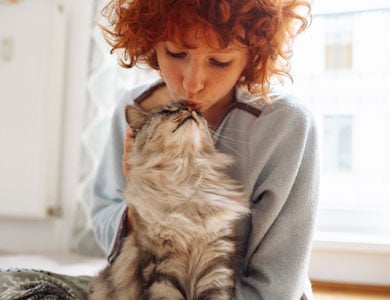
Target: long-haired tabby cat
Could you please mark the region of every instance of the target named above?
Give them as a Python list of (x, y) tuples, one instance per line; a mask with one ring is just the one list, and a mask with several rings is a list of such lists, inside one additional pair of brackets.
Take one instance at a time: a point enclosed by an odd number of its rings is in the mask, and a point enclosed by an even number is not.
[(126, 119), (136, 135), (129, 162), (131, 178), (125, 191), (128, 206), (134, 217), (131, 232), (124, 240), (120, 254), (112, 264), (104, 269), (93, 283), (91, 300), (151, 299), (182, 300), (231, 299), (234, 288), (234, 275), (237, 259), (236, 225), (238, 220), (249, 213), (248, 200), (239, 184), (227, 175), (227, 170), (232, 161), (230, 157), (215, 150), (205, 118), (201, 114), (181, 103), (175, 103), (146, 113), (131, 105), (126, 108)]

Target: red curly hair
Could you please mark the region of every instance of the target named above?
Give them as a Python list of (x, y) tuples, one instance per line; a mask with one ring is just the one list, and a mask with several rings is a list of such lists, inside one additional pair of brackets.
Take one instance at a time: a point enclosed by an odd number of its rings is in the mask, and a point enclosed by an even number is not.
[(101, 26), (105, 37), (112, 48), (111, 53), (115, 51), (122, 51), (118, 62), (124, 67), (133, 67), (137, 62), (142, 62), (157, 70), (159, 69), (155, 49), (157, 43), (163, 41), (171, 41), (185, 47), (193, 47), (186, 42), (186, 33), (195, 28), (202, 30), (207, 41), (209, 31), (215, 33), (218, 38), (218, 44), (221, 49), (232, 43), (240, 43), (249, 48), (249, 59), (238, 84), (246, 86), (251, 93), (261, 93), (266, 100), (269, 91), (271, 78), (275, 76), (279, 78), (286, 76), (290, 77), (288, 61), (292, 53), (291, 45), (296, 35), (304, 30), (309, 25), (310, 9), (309, 0), (111, 0), (102, 13), (111, 26)]

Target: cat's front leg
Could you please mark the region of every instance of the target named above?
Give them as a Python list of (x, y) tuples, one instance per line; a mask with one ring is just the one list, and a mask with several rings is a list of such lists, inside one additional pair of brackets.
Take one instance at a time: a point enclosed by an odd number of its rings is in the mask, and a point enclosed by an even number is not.
[(141, 300), (141, 284), (137, 275), (137, 263), (138, 251), (134, 236), (131, 234), (124, 239), (122, 248), (119, 255), (115, 260), (112, 265), (107, 266), (104, 270), (99, 273), (98, 277), (93, 279), (90, 286), (91, 293), (88, 298), (88, 300)]
[(185, 294), (184, 296), (170, 281), (166, 281), (162, 280), (163, 281), (154, 282), (145, 292), (145, 297), (142, 299), (155, 300), (186, 300)]

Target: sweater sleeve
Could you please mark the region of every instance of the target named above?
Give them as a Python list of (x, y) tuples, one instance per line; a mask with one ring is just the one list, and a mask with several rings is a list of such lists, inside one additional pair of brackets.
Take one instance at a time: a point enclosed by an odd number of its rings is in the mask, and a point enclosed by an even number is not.
[(125, 118), (125, 108), (127, 104), (132, 104), (140, 97), (161, 83), (159, 81), (146, 83), (123, 93), (111, 119), (111, 125), (108, 137), (93, 184), (91, 188), (91, 202), (90, 217), (94, 230), (95, 236), (99, 244), (106, 254), (109, 254), (108, 261), (112, 262), (115, 258), (120, 248), (123, 236), (127, 234), (127, 205), (124, 199), (123, 194), (126, 182), (123, 172), (122, 164), (123, 148), (127, 124)]
[(111, 126), (106, 145), (97, 170), (91, 190), (91, 205), (90, 216), (93, 226), (95, 235), (98, 242), (106, 254), (112, 253), (118, 245), (126, 229), (126, 219), (125, 217), (127, 205), (122, 195), (125, 187), (126, 181), (123, 174), (122, 163), (123, 146), (125, 135), (126, 126), (124, 110), (127, 101), (123, 100), (119, 104), (115, 110), (111, 120)]
[(251, 203), (252, 211), (247, 249), (241, 278), (237, 281), (235, 299), (245, 300), (252, 299), (306, 299), (303, 295), (309, 296), (312, 288), (305, 288), (308, 284), (308, 267), (313, 235), (318, 195), (318, 157), (316, 141), (316, 134), (311, 115), (301, 108), (289, 103), (276, 101), (262, 112), (257, 121), (256, 131), (251, 131), (251, 142), (248, 147), (248, 160), (252, 162), (248, 167), (247, 179), (253, 178)]

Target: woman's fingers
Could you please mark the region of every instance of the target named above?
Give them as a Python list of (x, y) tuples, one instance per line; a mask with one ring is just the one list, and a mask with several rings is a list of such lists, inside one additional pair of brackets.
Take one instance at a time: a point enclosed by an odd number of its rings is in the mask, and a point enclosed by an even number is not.
[(123, 172), (125, 177), (128, 182), (129, 180), (130, 176), (130, 169), (128, 161), (129, 161), (131, 150), (133, 145), (134, 135), (134, 134), (131, 128), (129, 126), (126, 130), (125, 134), (124, 149), (122, 157), (122, 162)]

